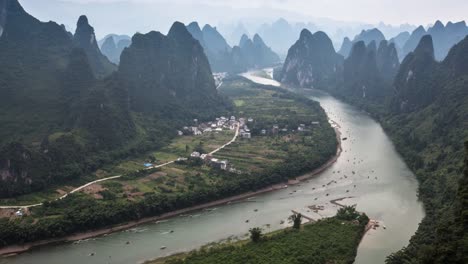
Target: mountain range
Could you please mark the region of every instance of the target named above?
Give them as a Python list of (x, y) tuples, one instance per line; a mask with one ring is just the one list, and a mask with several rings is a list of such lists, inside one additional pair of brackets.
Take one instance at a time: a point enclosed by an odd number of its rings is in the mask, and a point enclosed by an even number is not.
[[(422, 37), (425, 35), (431, 35), (434, 43), (435, 58), (439, 61), (443, 60), (448, 53), (451, 47), (462, 40), (466, 36), (468, 35), (468, 28), (465, 22), (463, 21), (455, 23), (449, 22), (444, 26), (441, 21), (436, 21), (434, 25), (426, 30), (423, 26), (419, 26), (410, 33), (406, 31), (401, 32), (389, 40), (390, 43), (394, 43), (397, 50), (400, 61), (402, 61), (410, 52), (414, 51)], [(339, 53), (345, 57), (347, 57), (351, 51), (352, 45), (358, 41), (363, 40), (367, 46), (372, 40), (378, 43), (386, 38), (379, 29), (375, 28), (367, 30), (363, 30), (360, 34), (356, 35), (352, 41), (347, 36), (343, 41)]]
[(346, 37), (343, 41), (342, 45), (339, 51), (337, 52), (346, 58), (350, 54), (353, 44), (359, 42), (359, 41), (363, 41), (365, 45), (369, 45), (373, 40), (375, 43), (379, 43), (383, 40), (385, 40), (385, 37), (381, 31), (376, 28), (371, 29), (367, 30), (362, 30), (360, 34), (356, 35), (352, 41), (348, 38)]
[(414, 30), (411, 35), (409, 39), (402, 48), (403, 52), (402, 57), (405, 57), (409, 52), (413, 51), (423, 36), (427, 34), (432, 36), (434, 44), (434, 52), (436, 60), (441, 61), (445, 58), (451, 48), (456, 44), (465, 38), (468, 34), (468, 28), (464, 20), (456, 23), (449, 22), (444, 26), (440, 21), (436, 21), (434, 25), (426, 30), (421, 26)]
[(257, 33), (251, 40), (246, 34), (242, 35), (238, 46), (230, 47), (222, 35), (215, 28), (205, 24), (202, 31), (197, 22), (193, 22), (187, 25), (187, 30), (191, 33), (194, 38), (197, 39), (204, 49), (213, 71), (220, 72), (235, 72), (233, 73), (243, 72), (253, 68), (262, 68), (272, 66), (280, 61), (280, 57), (270, 49)]
[(230, 105), (217, 94), (209, 63), (199, 42), (192, 37), (183, 24), (175, 22), (167, 37), (158, 32), (134, 35), (130, 46), (124, 50), (118, 67), (108, 61), (98, 48), (93, 29), (84, 15), (79, 18), (75, 34), (71, 35), (64, 27), (52, 22), (43, 23), (27, 13), (16, 0), (0, 0), (2, 34), (0, 38), (0, 119), (2, 123), (0, 147), (0, 197), (8, 197), (43, 189), (50, 185), (77, 178), (98, 168), (103, 165), (126, 156), (147, 151), (147, 149), (163, 146), (168, 139), (176, 135), (176, 127), (193, 118), (207, 118), (224, 111)]

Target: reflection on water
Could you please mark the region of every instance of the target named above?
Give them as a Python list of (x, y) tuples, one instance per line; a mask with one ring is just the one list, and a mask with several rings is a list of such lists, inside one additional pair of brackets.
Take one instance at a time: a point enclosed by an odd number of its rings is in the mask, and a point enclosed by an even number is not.
[[(342, 136), (348, 138), (343, 143), (343, 151), (337, 162), (327, 170), (306, 182), (281, 190), (254, 197), (243, 202), (238, 202), (219, 207), (215, 210), (207, 210), (162, 221), (143, 225), (126, 231), (84, 241), (44, 247), (13, 257), (0, 259), (0, 263), (45, 264), (120, 263), (139, 263), (145, 260), (193, 249), (208, 243), (229, 238), (244, 238), (250, 227), (261, 226), (267, 231), (285, 227), (292, 209), (313, 218), (317, 218), (334, 215), (338, 207), (330, 203), (330, 200), (345, 197), (354, 197), (341, 202), (348, 204), (357, 204), (358, 210), (366, 212), (371, 218), (381, 221), (387, 229), (371, 230), (364, 238), (359, 248), (356, 263), (383, 263), (386, 256), (406, 245), (424, 215), (421, 203), (416, 199), (417, 183), (414, 176), (404, 163), (380, 125), (364, 113), (323, 93), (310, 92), (310, 97), (320, 102), (330, 118), (337, 122), (341, 127)], [(275, 85), (274, 81), (246, 74), (245, 76), (257, 82)], [(313, 205), (325, 207), (316, 213), (308, 208)]]

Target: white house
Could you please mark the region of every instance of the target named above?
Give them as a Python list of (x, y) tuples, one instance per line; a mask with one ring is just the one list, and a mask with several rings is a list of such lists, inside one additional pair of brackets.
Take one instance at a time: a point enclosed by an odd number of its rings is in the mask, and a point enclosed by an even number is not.
[(241, 133), (241, 135), (242, 138), (250, 139), (251, 137), (251, 133), (249, 132), (245, 132)]

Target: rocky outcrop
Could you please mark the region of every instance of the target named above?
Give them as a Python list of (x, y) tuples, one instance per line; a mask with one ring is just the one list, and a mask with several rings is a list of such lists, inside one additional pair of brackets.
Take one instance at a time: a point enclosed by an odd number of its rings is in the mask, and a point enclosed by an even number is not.
[(345, 37), (343, 41), (342, 45), (339, 51), (337, 52), (340, 54), (344, 57), (347, 57), (352, 49), (353, 43), (348, 37)]
[(328, 36), (323, 32), (317, 32), (313, 34), (305, 28), (301, 33), (299, 40), (290, 48), (282, 70), (279, 75), (274, 77), (280, 80), (284, 83), (302, 87), (329, 89), (331, 87), (336, 85), (342, 73), (343, 61), (343, 57), (335, 52), (332, 42)]
[(88, 20), (86, 16), (80, 16), (74, 36), (74, 40), (75, 46), (80, 48), (84, 50), (88, 58), (88, 60), (97, 78), (99, 78), (107, 76), (111, 73), (116, 70), (116, 66), (109, 61), (107, 57), (102, 54), (99, 48), (95, 37), (94, 28), (88, 24)]

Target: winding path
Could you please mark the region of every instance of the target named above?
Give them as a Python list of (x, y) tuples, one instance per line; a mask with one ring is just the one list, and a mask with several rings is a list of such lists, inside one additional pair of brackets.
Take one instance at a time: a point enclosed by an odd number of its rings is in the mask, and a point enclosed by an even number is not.
[[(81, 186), (76, 188), (69, 192), (54, 200), (58, 200), (66, 198), (68, 195), (79, 191), (87, 187), (97, 183), (106, 181), (119, 178), (123, 176), (121, 175), (115, 175), (117, 176), (113, 176), (96, 180), (85, 184)], [(237, 138), (239, 133), (239, 129), (240, 127), (238, 123), (237, 126), (234, 137), (230, 140), (230, 141), (209, 153), (209, 155), (212, 155), (234, 142)], [(33, 207), (35, 207), (43, 205), (43, 203), (39, 203), (35, 204), (27, 205), (19, 206), (21, 205), (5, 206), (0, 206), (0, 209), (25, 209)], [(148, 168), (146, 169), (160, 168), (171, 164), (177, 161), (178, 160), (173, 160), (168, 162)]]

